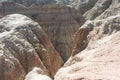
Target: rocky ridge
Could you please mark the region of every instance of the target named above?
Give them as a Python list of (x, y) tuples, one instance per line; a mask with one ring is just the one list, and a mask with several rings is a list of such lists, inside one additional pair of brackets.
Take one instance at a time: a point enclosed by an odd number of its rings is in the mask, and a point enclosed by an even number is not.
[[(55, 76), (55, 80), (94, 80), (98, 79), (103, 80), (119, 80), (119, 50), (120, 52), (119, 45), (119, 37), (120, 17), (119, 13), (120, 1), (118, 0), (69, 0), (71, 1), (64, 0), (60, 0), (64, 2), (59, 4), (64, 4), (68, 6), (69, 7), (58, 5), (45, 5), (41, 8), (44, 13), (41, 12), (41, 14), (33, 15), (31, 16), (43, 27), (44, 31), (38, 28), (34, 29), (30, 27), (37, 26), (28, 22), (30, 25), (26, 24), (28, 25), (24, 30), (24, 25), (20, 25), (16, 27), (15, 26), (19, 23), (15, 23), (14, 29), (10, 29), (7, 23), (7, 19), (3, 18), (0, 24), (2, 24), (1, 27), (1, 40), (1, 54), (5, 53), (3, 54), (5, 55), (1, 55), (1, 66), (2, 68), (0, 69), (1, 75), (2, 80), (7, 80), (7, 76), (9, 76), (11, 80), (23, 80), (24, 77), (27, 80), (32, 80), (36, 79), (49, 80), (49, 76), (53, 78), (54, 74), (57, 72)], [(58, 72), (57, 71), (63, 63), (62, 59), (65, 61), (69, 58), (70, 56), (70, 58)], [(85, 22), (84, 18), (80, 15), (82, 14), (86, 19), (92, 19)], [(18, 69), (20, 73), (13, 76), (9, 73), (13, 73), (13, 74), (19, 72), (17, 71)], [(34, 60), (36, 61), (31, 61), (31, 55), (33, 54)], [(80, 11), (80, 13), (77, 11), (73, 9), (73, 7)], [(37, 36), (37, 40), (32, 38), (35, 36), (33, 35)], [(14, 21), (14, 17), (9, 20)], [(74, 41), (73, 39), (73, 35), (75, 32)], [(30, 53), (32, 48), (33, 49), (33, 53)], [(3, 24), (6, 24), (5, 27), (4, 29)], [(24, 39), (21, 43), (20, 39)], [(8, 56), (10, 55), (8, 54), (12, 55), (12, 58)], [(87, 4), (92, 3), (91, 6)], [(48, 37), (46, 36), (45, 38), (46, 32), (48, 36)], [(50, 21), (54, 19), (56, 21)], [(18, 48), (15, 48), (17, 44)], [(8, 68), (9, 65), (12, 68)], [(11, 37), (8, 32), (10, 32)], [(42, 35), (37, 35), (40, 33)], [(21, 55), (15, 55), (17, 54), (15, 53), (19, 54)], [(18, 67), (18, 68), (16, 71), (16, 67)], [(38, 67), (39, 68), (34, 68), (34, 67)], [(9, 23), (12, 24), (13, 27), (13, 23)], [(68, 29), (68, 32), (64, 32), (67, 31)], [(50, 40), (48, 39), (49, 36)], [(61, 59), (60, 54), (62, 57)], [(82, 9), (85, 8), (85, 10)], [(56, 54), (56, 56), (53, 55)], [(24, 24), (24, 19), (23, 22)], [(77, 28), (80, 27), (79, 29)], [(33, 32), (35, 31), (36, 33)], [(57, 53), (60, 52), (59, 54)], [(72, 56), (71, 54), (72, 51)], [(21, 57), (18, 56), (23, 56)], [(9, 70), (7, 71), (4, 70)], [(27, 75), (25, 74), (28, 73)]]
[(73, 1), (69, 0), (67, 1), (69, 2), (71, 2), (67, 5), (73, 7), (78, 10), (81, 12), (79, 13), (82, 13), (85, 18), (89, 20), (90, 18), (90, 20), (99, 19), (97, 20), (102, 19), (104, 19), (110, 16), (118, 15), (120, 12), (120, 0), (71, 0)]
[[(74, 43), (73, 44), (74, 40), (73, 42), (73, 36), (79, 27), (83, 24), (84, 24), (85, 20), (81, 14), (76, 10), (73, 8), (68, 7), (63, 5), (57, 4), (47, 5), (39, 6), (34, 4), (29, 7), (26, 7), (22, 5), (21, 5), (13, 2), (3, 3), (1, 7), (0, 5), (0, 9), (1, 13), (0, 14), (4, 15), (3, 16), (7, 14), (11, 14), (16, 13), (23, 14), (31, 18), (40, 24), (43, 29), (50, 39), (55, 48), (60, 54), (63, 60), (66, 61), (67, 61), (67, 60), (71, 55)], [(7, 8), (10, 6), (7, 4), (10, 4), (11, 8)]]
[(120, 30), (120, 16), (119, 12), (120, 2), (119, 0), (98, 0), (92, 8), (84, 13), (83, 16), (87, 19), (93, 19), (91, 20), (87, 20), (79, 29), (75, 34), (74, 38), (75, 44), (72, 54), (72, 55), (69, 59), (64, 65), (63, 67), (59, 69), (55, 76), (55, 80), (119, 80), (120, 78), (118, 74), (119, 74), (119, 66), (120, 66), (119, 62), (119, 58), (120, 54), (119, 55), (120, 48), (119, 50), (120, 41), (119, 43), (120, 37), (119, 38)]
[(38, 14), (36, 19), (35, 20), (41, 25), (43, 29), (50, 39), (55, 48), (60, 54), (64, 61), (68, 61), (67, 60), (71, 55), (74, 44), (73, 36), (80, 26), (84, 24), (85, 20), (79, 12), (72, 8), (67, 7), (59, 5), (53, 5), (55, 6), (48, 5), (50, 6), (46, 6), (42, 7), (42, 12), (41, 12)]
[[(119, 50), (120, 52), (119, 46), (120, 36), (119, 38), (120, 30), (120, 15), (115, 15), (117, 16), (111, 16), (105, 19), (98, 20), (92, 21), (87, 21), (81, 28), (80, 27), (78, 32), (76, 32), (75, 41), (76, 41), (76, 45), (74, 49), (74, 52), (77, 52), (72, 54), (74, 55), (64, 64), (64, 67), (59, 70), (55, 76), (55, 80), (99, 80), (97, 79), (105, 80), (109, 79), (110, 80), (119, 80), (120, 78), (118, 74), (119, 71), (119, 65), (120, 67), (119, 60), (119, 55), (120, 57)], [(84, 46), (85, 44), (85, 48)], [(112, 70), (112, 74), (111, 72)], [(116, 72), (117, 70), (118, 72)]]
[(119, 65), (120, 67), (119, 56), (120, 58), (119, 52), (120, 48), (119, 50), (119, 36), (120, 32), (117, 32), (117, 33), (99, 41), (100, 42), (104, 42), (97, 48), (89, 50), (85, 50), (80, 53), (77, 55), (73, 57), (69, 60), (68, 59), (68, 63), (66, 63), (65, 67), (61, 68), (57, 73), (55, 77), (55, 80), (100, 80), (98, 79), (105, 80), (118, 80), (120, 79), (119, 70), (120, 72)]
[[(35, 67), (38, 67), (42, 69), (45, 74), (50, 76), (53, 77), (53, 76), (56, 72), (63, 64), (63, 60), (53, 46), (51, 42), (48, 38), (47, 36), (38, 24), (29, 18), (25, 16), (17, 14), (12, 14), (14, 15), (9, 15), (5, 17), (0, 20), (0, 41), (0, 61), (0, 79), (3, 80), (8, 80), (8, 76), (9, 78), (9, 80), (23, 80), (25, 75)], [(16, 75), (13, 75), (14, 74)]]

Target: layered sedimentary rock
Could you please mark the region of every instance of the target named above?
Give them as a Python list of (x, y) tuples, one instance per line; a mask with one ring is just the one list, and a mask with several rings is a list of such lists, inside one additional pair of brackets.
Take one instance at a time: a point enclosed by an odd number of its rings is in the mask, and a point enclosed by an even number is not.
[[(81, 32), (83, 30), (83, 32), (90, 29), (90, 30), (87, 36), (87, 43), (88, 43), (85, 50), (82, 51), (76, 55), (72, 57), (65, 63), (64, 67), (60, 69), (57, 73), (55, 77), (55, 80), (118, 80), (120, 79), (119, 74), (120, 68), (119, 70), (120, 64), (120, 53), (119, 55), (120, 47), (119, 49), (120, 43), (120, 15), (115, 15), (117, 16), (112, 16), (105, 19), (99, 20), (91, 21), (84, 23), (87, 25), (84, 25), (79, 29), (78, 34), (75, 35), (80, 35), (79, 32)], [(92, 25), (93, 29), (91, 31), (90, 25)], [(81, 39), (84, 37), (80, 37)], [(84, 28), (84, 30), (82, 29)], [(79, 45), (81, 45), (80, 43)]]
[[(42, 27), (49, 37), (56, 49), (60, 54), (65, 62), (70, 56), (72, 52), (73, 46), (73, 36), (74, 34), (78, 29), (85, 21), (85, 20), (79, 12), (72, 8), (64, 6), (59, 4), (49, 5), (40, 6), (36, 5), (31, 5), (31, 7), (25, 7), (19, 4), (17, 4), (13, 2), (8, 2), (10, 3), (3, 3), (0, 7), (0, 12), (1, 10), (0, 14), (4, 15), (8, 14), (17, 13), (23, 14), (30, 17), (34, 20), (38, 22)], [(12, 7), (9, 7), (10, 6)]]
[(38, 14), (36, 19), (35, 20), (41, 25), (43, 29), (47, 34), (50, 39), (58, 52), (59, 52), (65, 62), (68, 58), (69, 58), (72, 52), (73, 47), (74, 43), (73, 42), (73, 36), (78, 29), (85, 21), (84, 19), (75, 9), (59, 5), (46, 5), (41, 8), (42, 12), (41, 12)]
[[(41, 3), (31, 5), (31, 2), (35, 4), (34, 0), (24, 0), (25, 1), (30, 1), (30, 3), (25, 2), (25, 6), (32, 5), (30, 7), (26, 7), (16, 3), (12, 2), (8, 3), (4, 3), (4, 9), (0, 3), (0, 8), (1, 16), (12, 13), (18, 13), (25, 14), (33, 19), (39, 23), (37, 23), (28, 18), (24, 16), (15, 14), (16, 15), (10, 15), (0, 20), (0, 76), (0, 80), (8, 80), (8, 76), (10, 80), (33, 80), (37, 79), (48, 80), (52, 80), (47, 76), (53, 77), (56, 72), (58, 73), (55, 76), (55, 80), (113, 80), (120, 80), (119, 74), (120, 68), (119, 70), (120, 64), (119, 65), (120, 53), (119, 55), (120, 49), (119, 50), (120, 41), (120, 14), (119, 16), (120, 10), (120, 0), (56, 0), (52, 0), (52, 4), (46, 5), (42, 5), (49, 3), (50, 0), (44, 1), (46, 0), (39, 0)], [(63, 64), (63, 60), (66, 61), (70, 56), (70, 58), (61, 69), (57, 72), (58, 68), (60, 68)], [(86, 19), (92, 19), (92, 21), (87, 21), (81, 16), (81, 12)], [(13, 0), (20, 4), (22, 0)], [(41, 27), (37, 24), (40, 23)], [(39, 68), (33, 68), (37, 66)], [(52, 5), (56, 2), (57, 4)], [(43, 29), (42, 31), (41, 26)]]
[(46, 75), (50, 75), (52, 77), (61, 66), (63, 63), (62, 59), (51, 43), (47, 36), (38, 24), (29, 18), (25, 16), (17, 14), (12, 14), (14, 15), (10, 15), (6, 16), (0, 20), (0, 80), (23, 80), (26, 73), (27, 73), (33, 69), (35, 67), (39, 67)]

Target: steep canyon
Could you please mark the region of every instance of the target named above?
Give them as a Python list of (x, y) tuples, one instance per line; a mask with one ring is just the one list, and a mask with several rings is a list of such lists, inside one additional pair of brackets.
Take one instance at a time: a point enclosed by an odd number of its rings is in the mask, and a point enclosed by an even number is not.
[[(2, 18), (0, 20), (0, 80), (120, 80), (119, 74), (120, 70), (119, 68), (120, 64), (120, 47), (119, 49), (120, 41), (120, 0), (51, 0), (53, 1), (47, 0), (15, 0), (7, 1), (1, 0), (0, 10), (0, 14)], [(7, 7), (11, 5), (11, 9)], [(19, 14), (13, 14), (17, 12)]]

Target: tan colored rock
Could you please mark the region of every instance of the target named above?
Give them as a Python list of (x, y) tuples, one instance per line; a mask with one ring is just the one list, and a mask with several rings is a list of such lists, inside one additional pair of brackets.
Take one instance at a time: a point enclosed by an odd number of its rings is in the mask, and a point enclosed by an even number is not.
[[(119, 55), (120, 49), (120, 30), (120, 25), (119, 23), (120, 19), (120, 15), (116, 15), (116, 16), (109, 17), (105, 19), (96, 21), (92, 21), (93, 26), (94, 26), (92, 31), (89, 32), (88, 37), (89, 41), (87, 46), (85, 50), (82, 51), (76, 55), (72, 57), (65, 63), (64, 67), (59, 70), (55, 76), (55, 80), (119, 80), (120, 78), (119, 72), (120, 72), (120, 53)], [(87, 26), (87, 23), (86, 24)]]
[[(85, 24), (81, 26), (77, 32), (76, 33), (74, 37), (75, 44), (72, 54), (74, 55), (83, 50), (87, 47), (90, 48), (91, 45), (93, 45), (93, 42), (96, 41), (101, 38), (107, 35), (109, 35), (115, 32), (120, 30), (119, 27), (119, 20), (120, 22), (119, 17), (119, 15), (115, 15), (117, 16), (112, 16), (105, 19), (100, 20), (90, 21), (89, 20), (85, 22)], [(92, 47), (96, 47), (94, 46), (96, 45), (92, 46)]]
[[(6, 54), (5, 56), (3, 49), (2, 51), (0, 48), (0, 80), (23, 80), (25, 75), (25, 70), (24, 72), (23, 68), (18, 60), (12, 56)], [(6, 49), (6, 53), (9, 53), (7, 51)]]
[(84, 25), (80, 27), (78, 31), (75, 33), (74, 40), (75, 45), (73, 50), (72, 55), (73, 56), (79, 52), (83, 50), (87, 47), (89, 39), (88, 41), (88, 35), (90, 31), (92, 31), (94, 26), (92, 22), (91, 21), (87, 21)]
[(99, 47), (94, 49), (88, 50), (86, 50), (80, 53), (74, 57), (73, 57), (71, 61), (70, 60), (68, 65), (67, 63), (67, 67), (64, 67), (60, 69), (57, 73), (55, 77), (55, 80), (99, 80), (97, 79), (106, 80), (118, 80), (120, 79), (119, 75), (120, 69), (119, 70), (120, 65), (119, 61), (120, 57), (119, 51), (120, 51), (119, 47), (120, 43), (119, 45), (120, 35), (119, 37), (120, 32), (117, 33), (102, 40), (99, 42), (104, 42)]
[(83, 17), (79, 13), (79, 12), (72, 8), (67, 7), (60, 5), (46, 5), (41, 8), (42, 12), (40, 12), (36, 20), (41, 25), (43, 29), (47, 34), (53, 44), (58, 52), (59, 52), (64, 61), (66, 61), (71, 55), (74, 43), (73, 41), (73, 37), (75, 33), (78, 29), (85, 21)]
[[(35, 67), (39, 67), (47, 74), (45, 75), (49, 75), (52, 77), (56, 72), (63, 64), (63, 62), (60, 56), (53, 46), (51, 42), (50, 41), (47, 36), (38, 24), (29, 18), (25, 16), (18, 14), (12, 14), (14, 15), (10, 15), (6, 16), (0, 20), (0, 50), (1, 60), (0, 65), (1, 63), (0, 69), (3, 69), (0, 73), (2, 75), (0, 78), (0, 80), (8, 80), (8, 76), (9, 76), (9, 80), (23, 80), (25, 74), (32, 70)], [(11, 74), (13, 73), (17, 74), (15, 75)], [(1, 57), (4, 56), (6, 57)], [(2, 68), (4, 67), (5, 69)], [(17, 69), (19, 70), (16, 70)], [(7, 71), (8, 70), (10, 71)]]
[[(42, 6), (38, 5), (36, 5), (34, 4), (29, 7), (26, 7), (22, 5), (12, 2), (4, 2), (6, 3), (2, 3), (2, 5), (0, 7), (0, 15), (4, 16), (4, 15), (16, 13), (23, 14), (30, 17), (31, 18), (40, 24), (45, 32), (47, 34), (55, 48), (60, 54), (64, 61), (66, 61), (71, 55), (73, 47), (73, 36), (78, 29), (83, 23), (84, 25), (85, 20), (79, 12), (73, 8), (68, 7), (64, 5), (57, 4), (47, 5), (47, 4)], [(7, 8), (10, 6), (11, 6), (11, 8)]]

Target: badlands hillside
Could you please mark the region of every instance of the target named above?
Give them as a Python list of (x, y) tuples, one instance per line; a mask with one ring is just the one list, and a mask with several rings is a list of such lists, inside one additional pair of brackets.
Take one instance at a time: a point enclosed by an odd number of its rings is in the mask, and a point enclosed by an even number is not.
[(120, 22), (120, 0), (0, 0), (0, 80), (120, 80)]

